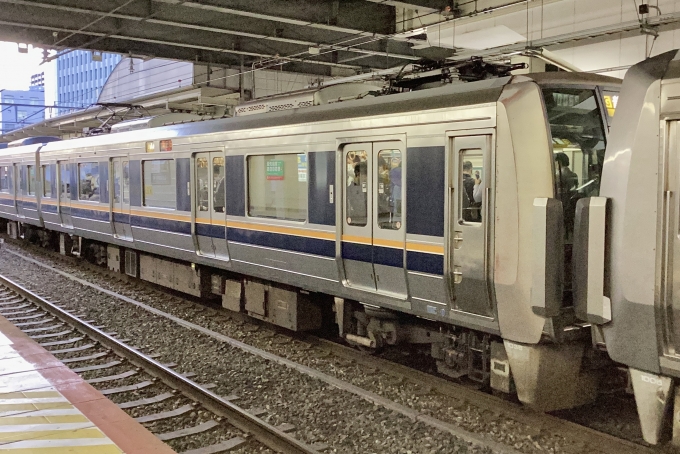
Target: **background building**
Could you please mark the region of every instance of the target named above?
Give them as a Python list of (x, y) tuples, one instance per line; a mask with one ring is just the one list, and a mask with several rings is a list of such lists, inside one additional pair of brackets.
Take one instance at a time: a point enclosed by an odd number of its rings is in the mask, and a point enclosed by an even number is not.
[(110, 74), (121, 59), (121, 55), (86, 51), (74, 50), (57, 58), (57, 69), (56, 73), (57, 81), (57, 104), (61, 107), (57, 110), (62, 114), (87, 107), (97, 102), (101, 90)]
[(20, 129), (31, 124), (43, 121), (45, 117), (44, 100), (44, 74), (40, 73), (32, 76), (30, 90), (0, 90), (0, 129), (2, 134), (6, 133), (13, 130)]

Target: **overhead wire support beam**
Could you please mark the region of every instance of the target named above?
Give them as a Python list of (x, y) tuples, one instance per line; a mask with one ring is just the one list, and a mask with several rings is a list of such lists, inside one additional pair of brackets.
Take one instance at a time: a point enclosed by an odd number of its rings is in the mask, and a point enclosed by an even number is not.
[[(90, 22), (93, 24), (104, 18), (110, 18), (140, 22), (145, 22), (162, 26), (182, 28), (243, 37), (310, 47), (318, 47), (324, 49), (333, 49), (369, 55), (384, 55), (379, 51), (365, 49), (350, 45), (344, 46), (340, 44), (319, 42), (301, 39), (296, 39), (217, 27), (180, 22), (150, 17), (142, 17), (113, 11), (109, 12), (93, 10), (63, 5), (35, 2), (24, 0), (0, 0), (0, 3), (4, 3), (48, 9), (70, 13), (99, 16), (98, 20)], [(392, 57), (410, 60), (419, 60), (416, 56), (395, 53)], [(75, 31), (52, 45), (57, 45), (66, 39), (79, 33)], [(49, 61), (68, 52), (64, 52), (50, 57), (44, 61)], [(365, 36), (373, 37), (374, 35), (369, 34)], [(377, 38), (382, 35), (375, 35)]]
[[(280, 59), (283, 57), (270, 54), (244, 51), (215, 47), (182, 43), (155, 39), (127, 36), (114, 34), (110, 35), (103, 33), (88, 31), (82, 31), (81, 34), (93, 36), (105, 36), (117, 39), (129, 41), (157, 44), (201, 50), (205, 50), (229, 54), (242, 55), (259, 58)], [(286, 57), (285, 60), (304, 63), (327, 66), (332, 66), (346, 68), (354, 70), (360, 69), (360, 66), (337, 63), (311, 59), (312, 58), (296, 58)], [(0, 25), (4, 25), (34, 29), (54, 31), (54, 27), (23, 23), (4, 21), (0, 21)], [(56, 31), (69, 33), (73, 30), (67, 29), (62, 28)], [(284, 62), (278, 62), (275, 66)]]

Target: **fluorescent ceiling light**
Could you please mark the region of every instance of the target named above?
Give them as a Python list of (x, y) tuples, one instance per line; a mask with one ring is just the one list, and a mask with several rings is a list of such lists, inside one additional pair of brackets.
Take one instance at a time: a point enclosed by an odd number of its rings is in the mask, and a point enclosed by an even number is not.
[(454, 28), (452, 23), (444, 23), (433, 26), (427, 27), (427, 36), (429, 45), (438, 47), (449, 48), (463, 48), (477, 50), (488, 49), (518, 43), (526, 40), (526, 38), (520, 34), (503, 25), (471, 32), (458, 34), (454, 35)]

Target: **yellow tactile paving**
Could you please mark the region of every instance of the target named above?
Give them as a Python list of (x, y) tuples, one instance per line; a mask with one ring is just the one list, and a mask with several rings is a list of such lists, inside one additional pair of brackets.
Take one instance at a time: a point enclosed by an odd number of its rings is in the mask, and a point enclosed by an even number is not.
[(6, 412), (28, 411), (47, 410), (53, 409), (57, 410), (70, 409), (74, 407), (68, 402), (36, 402), (34, 403), (8, 404), (0, 404), (0, 414), (4, 414)]
[(95, 446), (71, 446), (67, 448), (56, 446), (35, 447), (29, 448), (21, 448), (19, 447), (0, 451), (4, 454), (66, 454), (64, 453), (73, 454), (119, 454), (120, 450), (114, 445), (109, 445), (105, 446), (97, 446), (94, 452)]
[[(76, 446), (79, 439), (99, 439), (99, 443), (106, 444), (106, 436), (97, 428), (89, 427), (91, 428), (71, 429), (64, 425), (60, 428), (55, 428), (55, 430), (29, 430), (38, 428), (38, 426), (30, 427), (25, 427), (26, 430), (16, 432), (0, 433), (0, 442), (3, 443), (21, 441), (56, 440), (71, 440)], [(3, 448), (0, 445), (0, 450)]]
[(0, 416), (0, 426), (11, 425), (42, 424), (78, 423), (85, 423), (90, 421), (82, 414), (67, 414), (48, 416), (27, 416), (31, 413), (27, 413), (24, 415)]
[(26, 398), (30, 399), (47, 398), (60, 398), (65, 400), (59, 392), (55, 390), (56, 391), (32, 391), (14, 392), (10, 392), (0, 393), (0, 402), (4, 399), (11, 399)]
[[(27, 361), (21, 357), (11, 358), (12, 363), (0, 369), (0, 454), (121, 454), (122, 452), (109, 438), (59, 392)], [(0, 351), (7, 353), (12, 347), (11, 342), (0, 333)]]

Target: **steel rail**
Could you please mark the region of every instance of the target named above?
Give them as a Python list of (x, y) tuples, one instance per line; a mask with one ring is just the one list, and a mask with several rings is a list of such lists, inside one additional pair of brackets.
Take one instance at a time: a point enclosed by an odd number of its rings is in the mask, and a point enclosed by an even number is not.
[[(481, 410), (498, 412), (520, 423), (553, 433), (562, 433), (584, 445), (577, 452), (588, 452), (591, 448), (603, 454), (655, 454), (657, 450), (547, 414), (536, 412), (527, 408), (433, 375), (375, 357), (363, 354), (356, 350), (313, 335), (303, 334), (300, 340), (327, 350), (338, 357), (350, 360), (367, 367), (376, 367), (389, 374), (417, 383), (427, 384), (435, 392), (467, 402)], [(448, 433), (475, 445), (487, 447), (493, 451), (508, 454), (519, 454), (519, 451), (483, 436), (468, 431), (457, 425), (434, 418), (324, 373), (260, 349), (170, 314), (71, 274), (9, 249), (3, 249), (7, 253), (102, 293), (126, 302), (185, 327), (199, 332), (239, 349), (310, 376), (409, 418)], [(260, 326), (273, 326), (239, 313), (231, 314)], [(87, 264), (89, 271), (101, 273), (101, 269)], [(153, 287), (155, 291), (163, 294), (163, 290)], [(55, 254), (53, 258), (66, 258)], [(135, 278), (135, 282), (146, 283)]]
[(116, 354), (125, 358), (133, 364), (189, 398), (200, 403), (205, 408), (217, 415), (225, 418), (229, 423), (242, 430), (253, 435), (255, 439), (277, 452), (296, 454), (321, 454), (317, 450), (295, 438), (210, 391), (135, 349), (125, 344), (90, 324), (75, 317), (66, 311), (8, 278), (0, 274), (0, 284), (30, 301), (46, 311), (87, 335)]

